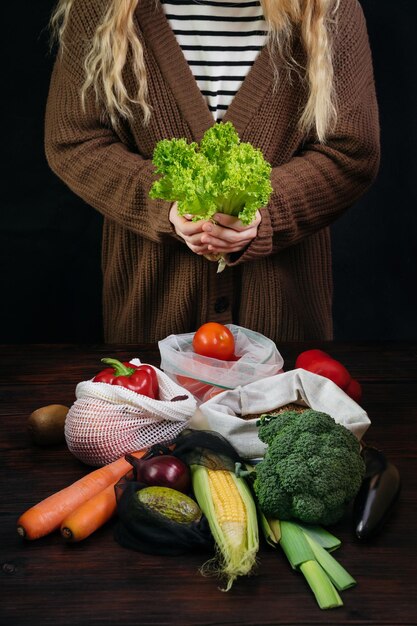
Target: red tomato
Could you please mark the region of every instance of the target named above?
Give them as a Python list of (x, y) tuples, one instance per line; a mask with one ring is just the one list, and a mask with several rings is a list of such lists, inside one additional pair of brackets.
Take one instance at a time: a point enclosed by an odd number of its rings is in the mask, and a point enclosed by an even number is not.
[(204, 356), (222, 360), (236, 360), (234, 355), (235, 347), (234, 337), (231, 331), (224, 325), (214, 322), (209, 322), (204, 324), (195, 332), (192, 343), (194, 351), (198, 354)]
[(211, 398), (225, 390), (212, 385), (209, 385), (195, 379), (188, 377), (180, 375), (176, 375), (177, 382), (191, 393), (198, 399), (204, 401), (204, 402)]
[(200, 399), (207, 393), (211, 390), (212, 386), (190, 377), (180, 375), (176, 375), (176, 379), (178, 384), (182, 386), (195, 396)]

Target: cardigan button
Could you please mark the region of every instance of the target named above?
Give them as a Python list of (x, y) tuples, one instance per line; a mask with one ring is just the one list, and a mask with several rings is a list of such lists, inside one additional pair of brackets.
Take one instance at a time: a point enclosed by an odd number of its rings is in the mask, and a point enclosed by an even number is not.
[(215, 312), (218, 313), (222, 313), (226, 311), (228, 309), (229, 305), (229, 299), (226, 297), (220, 297), (215, 301), (214, 308)]

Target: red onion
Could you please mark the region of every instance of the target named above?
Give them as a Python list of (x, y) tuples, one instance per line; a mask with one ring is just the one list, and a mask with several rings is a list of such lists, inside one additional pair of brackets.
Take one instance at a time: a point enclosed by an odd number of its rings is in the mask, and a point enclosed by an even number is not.
[(149, 486), (162, 486), (171, 488), (184, 493), (188, 493), (191, 485), (190, 471), (188, 466), (180, 459), (171, 455), (159, 455), (146, 460), (142, 459), (136, 464), (137, 470), (137, 479)]

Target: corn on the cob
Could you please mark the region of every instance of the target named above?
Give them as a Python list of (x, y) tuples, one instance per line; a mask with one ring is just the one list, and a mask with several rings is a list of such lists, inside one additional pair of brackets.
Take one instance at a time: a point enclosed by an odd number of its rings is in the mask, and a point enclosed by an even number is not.
[(208, 522), (219, 552), (218, 572), (227, 579), (225, 591), (229, 590), (237, 577), (248, 574), (252, 571), (256, 561), (256, 556), (259, 546), (259, 540), (256, 508), (252, 495), (244, 479), (227, 470), (212, 470), (200, 465), (195, 465), (191, 467), (194, 493), (198, 503), (207, 518)]

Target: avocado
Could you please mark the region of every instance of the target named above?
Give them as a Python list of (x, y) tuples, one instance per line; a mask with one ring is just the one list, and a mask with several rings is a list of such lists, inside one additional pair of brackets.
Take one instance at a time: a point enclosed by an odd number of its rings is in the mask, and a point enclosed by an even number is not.
[(198, 521), (201, 517), (202, 513), (200, 508), (194, 500), (181, 492), (168, 487), (156, 486), (150, 486), (142, 489), (135, 493), (141, 503), (147, 507), (168, 518), (175, 522), (187, 524)]
[(27, 425), (29, 433), (33, 443), (37, 445), (51, 445), (63, 443), (65, 440), (64, 429), (65, 421), (69, 408), (63, 405), (53, 404), (38, 409), (32, 412), (28, 419)]

